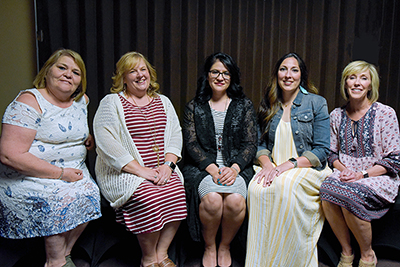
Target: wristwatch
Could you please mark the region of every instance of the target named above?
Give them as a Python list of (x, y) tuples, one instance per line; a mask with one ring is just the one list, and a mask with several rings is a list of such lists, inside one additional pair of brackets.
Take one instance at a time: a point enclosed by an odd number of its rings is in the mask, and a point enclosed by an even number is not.
[(173, 173), (176, 167), (176, 164), (170, 161), (166, 161), (164, 164), (164, 165), (168, 165), (171, 169)]
[(289, 161), (294, 164), (294, 168), (297, 168), (297, 159), (293, 158), (290, 158)]
[(364, 170), (362, 170), (361, 173), (363, 174), (363, 178), (368, 178), (369, 176), (368, 172)]

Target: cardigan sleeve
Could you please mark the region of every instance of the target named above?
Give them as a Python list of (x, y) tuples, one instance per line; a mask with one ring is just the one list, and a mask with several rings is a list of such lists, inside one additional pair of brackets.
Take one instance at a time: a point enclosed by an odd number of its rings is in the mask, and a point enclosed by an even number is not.
[[(213, 153), (212, 148), (207, 153), (203, 148), (199, 140), (200, 138), (204, 138), (203, 142), (205, 142), (206, 134), (196, 128), (203, 128), (208, 122), (205, 112), (202, 110), (198, 110), (201, 114), (201, 120), (199, 123), (205, 124), (203, 125), (196, 125), (195, 116), (195, 104), (194, 100), (192, 100), (186, 104), (184, 112), (183, 123), (183, 134), (186, 150), (189, 156), (200, 170), (205, 170), (210, 164), (215, 163), (215, 157), (210, 157)], [(204, 135), (202, 136), (198, 136), (197, 133), (200, 132)], [(207, 130), (211, 131), (214, 129), (209, 129)], [(211, 137), (214, 138), (214, 136)]]
[(125, 123), (119, 118), (123, 118), (122, 109), (118, 108), (117, 104), (119, 100), (116, 94), (106, 95), (100, 103), (94, 118), (93, 125), (96, 144), (97, 146), (96, 151), (98, 155), (102, 157), (104, 162), (114, 168), (115, 170), (120, 171), (127, 164), (135, 158), (125, 149), (121, 136), (121, 132), (125, 127)]
[(171, 101), (166, 96), (160, 95), (161, 98), (164, 104), (165, 111), (167, 115), (167, 122), (165, 140), (164, 139), (165, 147), (165, 153), (172, 153), (178, 157), (178, 162), (182, 158), (181, 153), (183, 144), (182, 135), (182, 131), (179, 120), (173, 105)]
[(257, 136), (258, 136), (256, 124), (256, 118), (253, 104), (250, 99), (246, 98), (231, 103), (233, 110), (235, 110), (233, 116), (227, 116), (226, 121), (229, 125), (224, 124), (224, 128), (228, 128), (229, 132), (224, 130), (224, 134), (228, 135), (223, 137), (232, 142), (228, 142), (228, 146), (231, 151), (230, 153), (233, 157), (229, 160), (230, 164), (237, 163), (242, 170), (252, 164), (257, 151)]

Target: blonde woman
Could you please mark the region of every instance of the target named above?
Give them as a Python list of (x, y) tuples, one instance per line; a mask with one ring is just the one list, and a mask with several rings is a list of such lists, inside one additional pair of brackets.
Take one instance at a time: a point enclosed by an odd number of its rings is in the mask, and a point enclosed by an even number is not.
[(400, 184), (398, 173), (400, 169), (400, 142), (399, 127), (395, 111), (390, 107), (378, 102), (379, 92), (379, 77), (375, 67), (364, 61), (355, 61), (347, 65), (342, 74), (340, 93), (347, 102), (345, 106), (334, 109), (330, 115), (331, 121), (331, 151), (328, 162), (335, 168), (333, 174), (326, 179), (321, 187), (321, 196), (324, 213), (331, 227), (342, 247), (341, 257), (338, 266), (352, 266), (354, 258), (353, 250), (350, 243), (350, 232), (354, 234), (360, 248), (361, 258), (359, 263), (360, 267), (376, 266), (377, 260), (371, 245), (372, 239), (371, 220), (380, 218), (388, 211), (390, 203), (394, 203)]
[(129, 52), (122, 56), (116, 65), (116, 69), (110, 94), (103, 98), (99, 106), (94, 119), (94, 131), (97, 147), (97, 156), (95, 169), (99, 186), (103, 194), (110, 204), (116, 210), (116, 220), (137, 236), (142, 252), (141, 267), (171, 267), (176, 266), (168, 256), (168, 249), (182, 220), (186, 218), (186, 206), (182, 175), (176, 164), (181, 157), (182, 141), (181, 129), (177, 115), (171, 101), (165, 96), (158, 93), (159, 86), (156, 81), (157, 77), (154, 69), (142, 54), (135, 52)]

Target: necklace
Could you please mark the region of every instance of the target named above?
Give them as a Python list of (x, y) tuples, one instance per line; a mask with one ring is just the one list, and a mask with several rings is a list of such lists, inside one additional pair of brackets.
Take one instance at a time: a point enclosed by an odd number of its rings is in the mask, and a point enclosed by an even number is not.
[[(154, 120), (155, 120), (153, 112), (151, 108), (150, 109), (153, 119), (153, 126), (152, 128), (147, 118), (140, 107), (137, 104), (133, 97), (130, 99), (132, 99), (134, 103), (141, 113), (146, 121), (148, 125), (150, 130), (151, 130), (151, 134), (153, 138), (154, 144), (154, 146), (152, 146), (152, 150), (157, 153), (157, 167), (161, 166), (160, 165), (159, 154), (160, 149), (158, 144), (157, 146), (155, 135), (156, 135), (155, 127), (155, 123)], [(150, 100), (149, 98), (149, 102), (150, 104)], [(148, 95), (147, 96), (148, 98)]]
[(293, 103), (291, 102), (287, 103), (289, 104), (283, 104), (284, 108), (286, 108)]
[[(229, 98), (228, 96), (225, 102), (225, 106), (223, 111), (226, 111)], [(213, 107), (213, 105), (211, 100), (210, 98), (209, 103), (211, 108), (215, 110)]]

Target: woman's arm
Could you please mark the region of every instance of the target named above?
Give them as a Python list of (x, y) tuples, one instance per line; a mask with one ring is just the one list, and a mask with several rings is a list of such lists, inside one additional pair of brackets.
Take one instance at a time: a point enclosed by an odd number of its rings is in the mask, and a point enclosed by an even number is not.
[[(77, 169), (69, 168), (63, 169), (47, 162), (37, 157), (29, 152), (36, 135), (37, 130), (15, 125), (3, 123), (2, 128), (2, 134), (0, 140), (0, 161), (5, 165), (15, 170), (24, 175), (41, 178), (60, 179), (70, 182), (76, 181), (82, 179), (82, 171)], [(34, 108), (38, 112), (36, 116), (41, 112), (38, 104), (33, 94), (29, 93), (25, 93), (18, 97), (17, 101), (28, 105)], [(34, 119), (34, 115), (30, 114), (30, 118)]]
[(115, 101), (120, 101), (114, 99), (118, 95), (107, 95), (100, 103), (95, 115), (93, 123), (94, 137), (95, 135), (97, 149), (96, 149), (98, 156), (102, 157), (104, 162), (118, 171), (121, 171), (124, 166), (134, 160), (134, 157), (128, 152), (123, 143), (121, 130), (123, 132), (124, 122), (120, 120), (125, 114), (118, 114), (123, 111), (118, 109)]
[(183, 121), (182, 126), (183, 136), (186, 148), (186, 152), (197, 165), (200, 170), (205, 170), (211, 164), (215, 164), (215, 161), (207, 156), (207, 154), (199, 143), (196, 128), (194, 116), (194, 101), (190, 101), (185, 107)]

